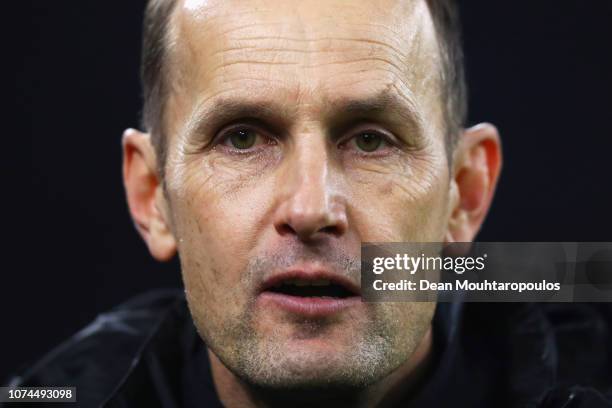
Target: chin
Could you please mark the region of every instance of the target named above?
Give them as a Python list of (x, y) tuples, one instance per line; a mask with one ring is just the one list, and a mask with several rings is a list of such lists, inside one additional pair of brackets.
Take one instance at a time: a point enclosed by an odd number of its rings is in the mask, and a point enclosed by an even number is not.
[(341, 390), (339, 389), (353, 390), (362, 389), (370, 385), (378, 380), (367, 373), (357, 376), (348, 367), (327, 365), (322, 368), (315, 363), (311, 365), (286, 367), (288, 370), (283, 373), (277, 372), (262, 376), (260, 375), (243, 378), (247, 382), (261, 389), (293, 391), (305, 390)]
[(386, 376), (395, 368), (383, 348), (360, 342), (340, 346), (331, 339), (315, 339), (301, 340), (288, 340), (275, 342), (269, 341), (259, 345), (257, 352), (244, 355), (245, 359), (239, 365), (238, 376), (247, 382), (261, 388), (283, 390), (348, 389), (358, 389), (366, 387)]

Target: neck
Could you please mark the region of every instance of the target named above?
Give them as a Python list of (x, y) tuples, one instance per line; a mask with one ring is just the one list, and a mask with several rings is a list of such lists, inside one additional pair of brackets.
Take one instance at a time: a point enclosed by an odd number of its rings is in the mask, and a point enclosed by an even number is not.
[(215, 354), (208, 350), (213, 380), (219, 397), (224, 406), (228, 408), (243, 407), (271, 408), (290, 405), (295, 408), (310, 406), (327, 407), (389, 407), (395, 405), (415, 392), (424, 378), (430, 361), (432, 345), (432, 332), (430, 328), (413, 354), (407, 361), (389, 375), (368, 387), (360, 390), (338, 390), (334, 389), (316, 390), (285, 391), (261, 389), (245, 382), (236, 376), (219, 360)]

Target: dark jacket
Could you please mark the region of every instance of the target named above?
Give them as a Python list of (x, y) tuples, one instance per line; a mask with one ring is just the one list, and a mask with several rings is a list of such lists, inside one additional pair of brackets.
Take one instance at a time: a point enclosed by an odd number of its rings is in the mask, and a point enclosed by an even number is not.
[[(434, 320), (434, 362), (430, 373), (416, 396), (401, 406), (421, 407), (612, 407), (612, 304), (438, 303)], [(164, 291), (143, 295), (99, 316), (95, 321), (47, 355), (28, 370), (10, 381), (10, 385), (31, 386), (77, 386), (77, 403), (66, 403), (70, 407), (209, 407), (220, 406), (212, 381), (205, 346), (195, 330), (182, 292)]]

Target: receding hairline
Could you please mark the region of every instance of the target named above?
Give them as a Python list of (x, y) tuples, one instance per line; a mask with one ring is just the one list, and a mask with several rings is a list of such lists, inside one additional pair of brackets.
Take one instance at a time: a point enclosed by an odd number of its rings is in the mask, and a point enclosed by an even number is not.
[[(175, 21), (178, 15), (177, 6), (182, 0), (148, 0), (143, 27), (143, 43), (141, 73), (144, 102), (142, 117), (142, 127), (151, 134), (153, 145), (157, 154), (159, 172), (163, 176), (167, 153), (167, 137), (164, 111), (176, 73), (174, 69), (169, 68), (173, 50), (178, 39), (177, 25)], [(440, 62), (439, 77), (442, 92), (441, 97), (443, 106), (447, 156), (450, 162), (456, 142), (465, 122), (467, 114), (467, 100), (464, 75), (463, 58), (460, 36), (460, 27), (456, 7), (452, 0), (425, 0), (436, 31), (436, 39), (441, 58)]]

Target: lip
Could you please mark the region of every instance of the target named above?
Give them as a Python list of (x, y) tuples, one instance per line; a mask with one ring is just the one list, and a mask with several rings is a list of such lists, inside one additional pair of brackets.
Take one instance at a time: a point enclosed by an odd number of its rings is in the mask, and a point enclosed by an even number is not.
[[(258, 300), (262, 305), (268, 304), (279, 308), (287, 312), (309, 318), (320, 318), (332, 315), (340, 312), (350, 307), (361, 303), (361, 290), (359, 286), (345, 276), (333, 273), (327, 270), (320, 269), (314, 270), (310, 270), (304, 268), (288, 270), (274, 275), (264, 281), (260, 289)], [(297, 279), (306, 281), (327, 280), (335, 284), (342, 286), (354, 295), (344, 298), (314, 297), (308, 297), (294, 296), (270, 291), (268, 290), (286, 280)]]

